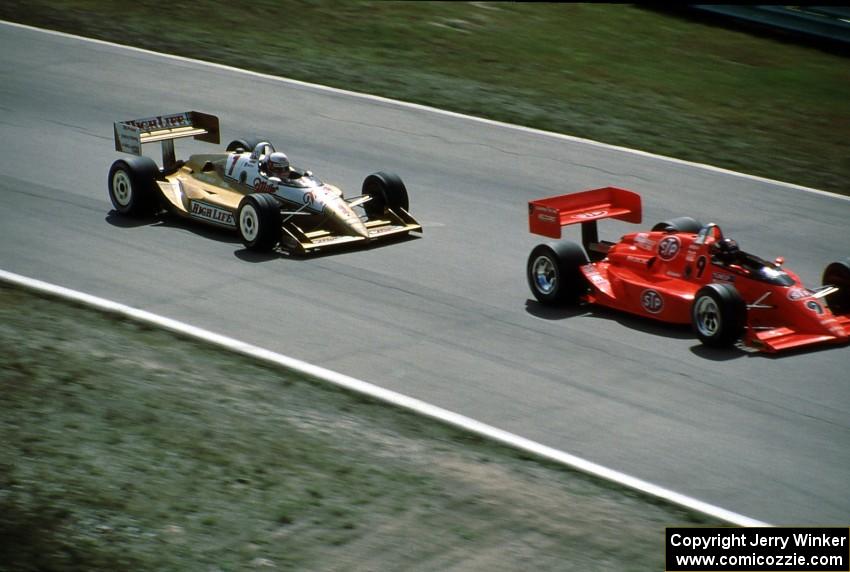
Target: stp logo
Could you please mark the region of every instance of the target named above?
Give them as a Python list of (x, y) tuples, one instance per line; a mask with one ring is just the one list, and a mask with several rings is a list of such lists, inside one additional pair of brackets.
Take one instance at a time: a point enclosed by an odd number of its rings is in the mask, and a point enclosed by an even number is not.
[(787, 296), (789, 300), (793, 301), (797, 301), (811, 296), (813, 293), (810, 289), (796, 287), (789, 290)]
[(669, 261), (675, 258), (679, 252), (681, 247), (681, 243), (679, 238), (675, 236), (669, 236), (660, 241), (658, 248), (658, 255), (662, 260)]
[(641, 295), (640, 302), (643, 309), (650, 313), (655, 314), (660, 313), (663, 309), (664, 304), (661, 295), (655, 290), (647, 289)]
[(589, 219), (603, 216), (607, 214), (608, 210), (598, 210), (596, 211), (590, 211), (585, 213), (581, 213), (573, 216), (572, 218), (579, 219)]

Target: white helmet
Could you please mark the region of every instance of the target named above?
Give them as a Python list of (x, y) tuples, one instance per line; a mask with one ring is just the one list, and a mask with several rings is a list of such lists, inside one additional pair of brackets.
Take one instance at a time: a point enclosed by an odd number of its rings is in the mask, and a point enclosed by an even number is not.
[(286, 174), (290, 167), (290, 163), (286, 154), (279, 152), (273, 152), (268, 157), (266, 163), (268, 172), (270, 176), (275, 176), (279, 177)]

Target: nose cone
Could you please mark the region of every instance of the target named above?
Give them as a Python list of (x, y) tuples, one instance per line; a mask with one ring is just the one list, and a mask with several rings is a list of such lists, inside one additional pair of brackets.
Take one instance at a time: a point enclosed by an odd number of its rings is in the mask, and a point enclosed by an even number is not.
[(358, 219), (351, 227), (352, 231), (356, 234), (368, 240), (369, 236), (368, 230), (364, 224)]
[(821, 300), (811, 296), (812, 292), (804, 288), (797, 287), (789, 290), (787, 303), (780, 305), (775, 327), (755, 332), (754, 339), (766, 346), (769, 351), (777, 351), (824, 343), (837, 344), (847, 343), (850, 332), (850, 317), (833, 314)]
[(340, 198), (329, 200), (325, 203), (325, 210), (333, 219), (340, 232), (347, 235), (356, 236), (366, 239), (369, 238), (368, 230), (360, 218), (344, 200)]

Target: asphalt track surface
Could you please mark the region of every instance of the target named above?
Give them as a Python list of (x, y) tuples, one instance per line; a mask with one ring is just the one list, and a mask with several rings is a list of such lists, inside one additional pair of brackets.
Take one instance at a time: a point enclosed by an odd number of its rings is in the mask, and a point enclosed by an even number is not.
[[(840, 347), (773, 357), (736, 350), (705, 350), (687, 328), (670, 327), (597, 309), (548, 309), (533, 302), (525, 280), (526, 257), (538, 240), (527, 232), (527, 200), (611, 184), (632, 189), (644, 196), (644, 227), (679, 214), (717, 222), (745, 248), (766, 258), (781, 256), (810, 286), (818, 285), (825, 264), (850, 255), (850, 200), (660, 158), (192, 62), (0, 24), (0, 268), (96, 295), (183, 321), (383, 386), (752, 518), (776, 524), (846, 524), (850, 519), (850, 348)], [(381, 169), (399, 172), (410, 191), (412, 212), (426, 227), (422, 237), (370, 249), (308, 258), (253, 255), (234, 236), (172, 218), (130, 222), (111, 213), (105, 176), (113, 160), (112, 121), (194, 109), (217, 114), (222, 121), (222, 142), (256, 133), (268, 138), (297, 164), (354, 194), (367, 174)], [(635, 226), (603, 220), (599, 234), (612, 240)], [(215, 150), (210, 144), (179, 140), (178, 155)], [(146, 152), (158, 158), (156, 145)]]

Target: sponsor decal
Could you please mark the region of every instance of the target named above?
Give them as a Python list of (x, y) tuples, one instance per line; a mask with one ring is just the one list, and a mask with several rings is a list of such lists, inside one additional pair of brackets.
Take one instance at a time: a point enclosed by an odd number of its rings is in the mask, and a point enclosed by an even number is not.
[(390, 225), (392, 226), (381, 227), (369, 230), (369, 236), (377, 236), (393, 232), (403, 228), (405, 228), (397, 225)]
[(626, 261), (644, 265), (648, 264), (648, 259), (641, 257), (630, 255), (626, 257)]
[(311, 191), (309, 191), (304, 193), (303, 198), (303, 202), (308, 205), (312, 205), (315, 201), (315, 194)]
[(607, 215), (608, 211), (606, 210), (599, 210), (595, 211), (589, 211), (585, 213), (582, 213), (574, 215), (570, 218), (577, 219), (588, 219), (600, 217)]
[(712, 277), (714, 281), (723, 282), (733, 282), (737, 279), (735, 275), (721, 272), (713, 272)]
[(648, 289), (643, 291), (640, 298), (640, 302), (643, 309), (652, 314), (658, 314), (663, 310), (664, 304), (662, 296), (656, 291), (651, 289)]
[(178, 113), (178, 114), (159, 116), (149, 118), (127, 121), (123, 123), (134, 126), (144, 131), (149, 131), (157, 129), (164, 129), (178, 127), (184, 127), (191, 126), (191, 121), (186, 113)]
[(678, 278), (682, 277), (682, 274), (677, 272), (671, 271), (667, 271), (666, 274), (668, 276)]
[(797, 301), (811, 296), (815, 293), (806, 288), (795, 287), (789, 290), (787, 296), (789, 300), (793, 301)]
[(643, 250), (652, 251), (654, 250), (656, 245), (656, 241), (649, 239), (647, 233), (640, 233), (635, 236), (634, 242), (637, 246)]
[(336, 236), (326, 236), (324, 237), (318, 237), (311, 239), (311, 242), (318, 244), (333, 242), (339, 240), (340, 237)]
[(199, 201), (192, 201), (191, 204), (190, 214), (195, 217), (213, 222), (230, 226), (235, 226), (234, 216), (231, 212), (211, 204)]
[(850, 332), (845, 332), (845, 329), (841, 326), (837, 324), (833, 324), (828, 326), (831, 333), (836, 336), (843, 336)]
[(606, 279), (602, 276), (599, 273), (596, 269), (592, 264), (583, 265), (582, 267), (591, 282), (598, 284), (605, 283)]
[(139, 137), (139, 129), (133, 126), (116, 122), (115, 126), (119, 141), (120, 149), (123, 151), (134, 154), (141, 154), (141, 145)]
[(681, 247), (681, 242), (678, 236), (669, 236), (662, 239), (658, 245), (658, 254), (661, 259), (666, 261), (670, 261), (676, 258), (680, 251)]
[(557, 223), (559, 220), (559, 210), (548, 207), (529, 204), (529, 211), (530, 215), (534, 215), (539, 221), (550, 223)]
[(690, 262), (694, 261), (697, 257), (698, 252), (702, 249), (700, 245), (691, 244), (687, 250), (686, 258), (686, 262)]
[(277, 186), (267, 181), (258, 177), (253, 180), (253, 188), (255, 192), (273, 193), (277, 190)]

